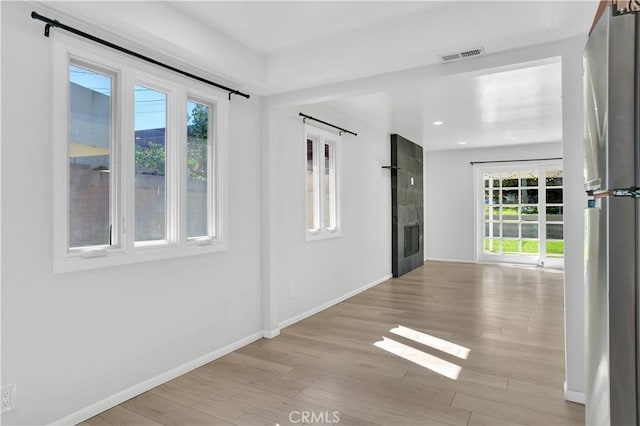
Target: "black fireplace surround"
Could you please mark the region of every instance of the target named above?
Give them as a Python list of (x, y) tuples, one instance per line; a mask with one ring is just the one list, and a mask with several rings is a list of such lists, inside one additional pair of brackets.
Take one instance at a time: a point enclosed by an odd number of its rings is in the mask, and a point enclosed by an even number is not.
[(396, 134), (391, 134), (391, 150), (392, 226), (392, 273), (394, 277), (398, 277), (424, 264), (424, 231), (423, 166), (423, 152), (422, 147)]

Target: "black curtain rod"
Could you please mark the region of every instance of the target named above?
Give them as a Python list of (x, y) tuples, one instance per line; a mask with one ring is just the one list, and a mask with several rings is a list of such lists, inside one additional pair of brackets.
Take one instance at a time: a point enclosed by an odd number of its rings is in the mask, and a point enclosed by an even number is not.
[(315, 121), (337, 129), (340, 131), (340, 135), (343, 132), (351, 134), (355, 136), (358, 134), (353, 132), (337, 126), (324, 121), (302, 113), (300, 111), (299, 116), (303, 117), (303, 122), (306, 122), (307, 119)]
[(238, 95), (249, 99), (250, 95), (206, 79), (163, 63), (151, 58), (125, 48), (72, 27), (66, 25), (56, 20), (51, 19), (41, 15), (32, 10), (31, 17), (46, 23), (44, 31), (44, 36), (49, 37), (51, 28), (60, 28), (77, 35), (103, 45), (145, 61), (207, 84), (229, 92), (229, 101), (232, 95)]
[(513, 160), (507, 160), (485, 161), (472, 161), (471, 160), (470, 165), (479, 164), (492, 163), (496, 163), (517, 162), (521, 162), (542, 161), (557, 160), (561, 160), (564, 158), (560, 157), (555, 157), (557, 158), (547, 158), (535, 159)]

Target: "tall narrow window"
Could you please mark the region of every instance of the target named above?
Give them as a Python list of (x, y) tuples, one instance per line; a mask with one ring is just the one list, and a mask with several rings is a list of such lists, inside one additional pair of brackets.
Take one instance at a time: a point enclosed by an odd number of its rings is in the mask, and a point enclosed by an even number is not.
[(332, 235), (338, 235), (338, 201), (337, 162), (337, 145), (339, 141), (339, 136), (307, 125), (306, 144), (306, 182), (306, 226), (308, 239), (322, 238)]
[(307, 228), (308, 232), (316, 232), (319, 230), (318, 217), (316, 214), (318, 202), (316, 198), (318, 190), (317, 188), (316, 169), (315, 153), (316, 143), (313, 137), (306, 137), (306, 144), (306, 206)]
[(68, 248), (78, 248), (96, 246), (107, 246), (115, 243), (111, 238), (111, 226), (114, 215), (112, 197), (112, 143), (113, 131), (112, 108), (112, 95), (113, 77), (87, 67), (71, 64), (69, 68), (69, 130), (68, 134), (69, 186), (69, 223)]
[(334, 158), (334, 143), (325, 141), (324, 145), (323, 174), (322, 190), (323, 190), (322, 204), (323, 208), (322, 223), (323, 229), (331, 231), (335, 229), (336, 225), (336, 210), (335, 206), (336, 200), (336, 194)]
[(165, 172), (166, 158), (166, 116), (167, 94), (139, 85), (135, 85), (135, 92), (135, 219), (135, 242), (166, 240), (166, 176)]
[(214, 214), (214, 210), (211, 206), (215, 194), (207, 189), (212, 185), (209, 171), (211, 146), (209, 129), (210, 123), (210, 106), (189, 100), (187, 104), (187, 201), (186, 209), (187, 213), (186, 223), (187, 227), (187, 238), (214, 236), (215, 230), (210, 224)]

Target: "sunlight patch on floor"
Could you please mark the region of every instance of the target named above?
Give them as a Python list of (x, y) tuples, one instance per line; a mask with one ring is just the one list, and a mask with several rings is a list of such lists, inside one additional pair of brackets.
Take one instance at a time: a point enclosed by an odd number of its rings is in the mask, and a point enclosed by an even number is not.
[(375, 346), (400, 357), (453, 380), (457, 380), (462, 368), (457, 365), (409, 346), (383, 336), (383, 340), (374, 343)]
[(462, 359), (467, 359), (471, 350), (465, 347), (431, 335), (400, 325), (399, 326), (390, 330), (390, 332), (395, 334), (422, 344)]

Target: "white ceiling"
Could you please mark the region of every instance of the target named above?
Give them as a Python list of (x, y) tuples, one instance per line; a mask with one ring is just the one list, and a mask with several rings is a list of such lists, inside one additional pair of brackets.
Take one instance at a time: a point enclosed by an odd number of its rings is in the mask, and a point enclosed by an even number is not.
[(175, 2), (176, 7), (190, 15), (196, 17), (258, 52), (264, 54), (272, 54), (283, 50), (352, 31), (381, 24), (392, 19), (418, 13), (441, 6), (443, 2), (412, 2), (366, 1), (354, 2), (280, 1), (192, 2)]
[(488, 54), (587, 34), (598, 0), (583, 1), (419, 1), (407, 2), (385, 1), (325, 2), (295, 1), (275, 2), (269, 1), (245, 2), (175, 1), (170, 3), (186, 15), (237, 41), (264, 57), (265, 94), (279, 93), (435, 64), (439, 62), (437, 55), (482, 46)]
[[(398, 133), (423, 145), (426, 151), (485, 147), (562, 141), (561, 65), (559, 61), (548, 60), (543, 63), (526, 64), (507, 70), (495, 70), (478, 75), (463, 75), (434, 81), (424, 87), (403, 89), (334, 100), (326, 104), (364, 119), (389, 133)], [(433, 125), (437, 121), (443, 121), (442, 125)], [(463, 146), (458, 142), (467, 142)]]

